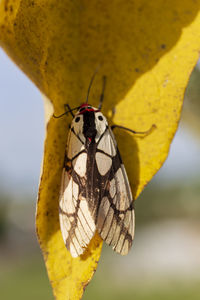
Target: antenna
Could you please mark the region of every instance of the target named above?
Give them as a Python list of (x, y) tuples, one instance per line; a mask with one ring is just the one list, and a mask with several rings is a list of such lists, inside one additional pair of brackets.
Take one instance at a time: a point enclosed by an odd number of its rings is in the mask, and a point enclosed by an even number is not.
[(88, 100), (91, 87), (94, 80), (95, 76), (99, 70), (99, 66), (100, 67), (99, 65), (92, 76), (91, 81), (90, 79), (90, 84), (89, 85), (86, 99), (86, 103), (88, 103)]

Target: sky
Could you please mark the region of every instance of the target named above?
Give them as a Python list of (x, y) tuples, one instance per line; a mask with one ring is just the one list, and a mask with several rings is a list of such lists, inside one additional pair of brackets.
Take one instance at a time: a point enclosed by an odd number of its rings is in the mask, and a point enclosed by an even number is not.
[[(0, 103), (1, 107), (0, 128), (0, 138), (1, 142), (0, 153), (0, 189), (5, 193), (9, 191), (11, 194), (18, 190), (25, 193), (37, 194), (37, 189), (39, 180), (40, 168), (43, 152), (44, 126), (44, 116), (43, 101), (39, 91), (34, 85), (7, 56), (0, 48)], [(190, 131), (181, 123), (177, 133), (171, 146), (170, 153), (168, 158), (163, 167), (155, 179), (162, 183), (181, 179), (189, 180), (199, 172), (200, 168), (200, 142), (196, 141)]]
[(20, 187), (25, 192), (29, 190), (34, 193), (37, 188), (40, 171), (40, 166), (42, 158), (44, 133), (44, 116), (43, 101), (39, 91), (34, 85), (6, 55), (1, 48), (0, 50), (0, 104), (1, 108), (0, 127), (0, 138), (1, 142), (0, 153), (0, 175), (1, 181), (0, 188), (9, 189)]

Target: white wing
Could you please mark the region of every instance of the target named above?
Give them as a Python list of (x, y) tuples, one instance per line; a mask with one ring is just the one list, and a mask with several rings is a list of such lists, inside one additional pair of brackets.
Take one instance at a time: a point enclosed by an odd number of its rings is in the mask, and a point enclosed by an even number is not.
[[(126, 255), (131, 247), (134, 236), (134, 214), (133, 201), (131, 192), (126, 172), (120, 156), (112, 130), (109, 128), (101, 139), (97, 148), (97, 154), (100, 150), (101, 156), (101, 160), (98, 161), (98, 155), (96, 159), (99, 171), (101, 174), (101, 168), (100, 166), (103, 161), (107, 166), (107, 180), (105, 186), (105, 190), (102, 197), (98, 212), (97, 225), (97, 229), (103, 240), (108, 244), (113, 246), (113, 250), (123, 255)], [(112, 159), (112, 164), (107, 163), (109, 158)]]
[(63, 239), (67, 248), (70, 252), (73, 257), (76, 257), (82, 254), (89, 243), (95, 232), (96, 228), (95, 223), (88, 208), (88, 204), (85, 197), (84, 193), (86, 181), (86, 168), (87, 154), (85, 151), (84, 146), (74, 132), (70, 130), (68, 141), (68, 145), (67, 154), (65, 158), (65, 164), (62, 175), (62, 180), (60, 193), (59, 210), (60, 225)]

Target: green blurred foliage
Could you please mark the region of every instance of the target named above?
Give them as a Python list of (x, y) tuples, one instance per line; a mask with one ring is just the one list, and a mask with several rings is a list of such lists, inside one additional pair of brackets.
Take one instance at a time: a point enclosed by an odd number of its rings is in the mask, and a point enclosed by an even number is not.
[[(92, 281), (86, 289), (83, 300), (100, 300), (104, 299), (115, 300), (120, 300), (124, 299), (129, 300), (169, 300), (173, 299), (180, 300), (199, 300), (200, 290), (200, 281), (188, 284), (184, 282), (178, 281), (171, 282), (169, 286), (168, 285), (156, 284), (148, 286), (145, 282), (139, 286), (133, 282), (131, 287), (130, 285), (124, 288), (114, 287), (112, 281), (108, 282), (104, 275), (100, 281), (98, 277), (98, 283), (96, 280)], [(32, 258), (31, 260), (19, 263), (11, 270), (7, 270), (1, 269), (0, 274), (0, 283), (1, 299), (4, 300), (13, 300), (11, 299), (20, 300), (54, 300), (52, 293), (47, 277), (44, 265), (41, 256)]]
[(189, 127), (195, 136), (199, 139), (200, 137), (200, 130), (199, 132), (200, 124), (200, 60), (199, 63), (192, 73), (189, 82), (188, 86), (185, 93), (184, 110), (183, 108), (182, 118), (183, 122)]
[(186, 107), (190, 107), (191, 110), (199, 116), (200, 116), (200, 72), (199, 67), (200, 69), (200, 63), (198, 68), (197, 66), (193, 71), (190, 78), (186, 91), (185, 96), (187, 100), (185, 101), (185, 105)]
[(191, 182), (173, 183), (173, 185), (161, 185), (153, 180), (148, 186), (142, 193), (135, 203), (136, 211), (136, 219), (137, 225), (141, 224), (146, 225), (152, 221), (161, 221), (165, 219), (190, 218), (193, 220), (199, 220), (200, 212), (200, 204), (199, 200), (200, 190), (200, 182)]
[(25, 261), (21, 260), (17, 262), (16, 261), (8, 268), (1, 268), (0, 273), (0, 291), (2, 300), (13, 300), (11, 299), (20, 300), (43, 300), (47, 299), (49, 300), (54, 299), (52, 293), (50, 285), (47, 276), (45, 267), (41, 256), (35, 256), (28, 260), (26, 259)]
[(4, 196), (5, 195), (0, 195), (0, 243), (6, 236), (8, 225), (7, 219), (8, 205), (9, 200), (8, 197)]
[(139, 287), (135, 286), (133, 281), (132, 286), (122, 290), (120, 289), (113, 289), (112, 285), (108, 286), (102, 285), (97, 287), (86, 289), (83, 300), (100, 300), (104, 299), (113, 300), (160, 300), (199, 300), (200, 290), (200, 282), (196, 283), (197, 284), (187, 286), (182, 282), (174, 282), (173, 286), (167, 287), (163, 287), (159, 285), (155, 285), (148, 288), (144, 285)]

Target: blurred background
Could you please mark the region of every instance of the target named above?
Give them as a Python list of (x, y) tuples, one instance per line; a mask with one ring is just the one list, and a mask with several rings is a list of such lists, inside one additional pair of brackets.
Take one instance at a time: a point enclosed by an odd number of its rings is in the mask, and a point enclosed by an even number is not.
[[(114, 299), (155, 300), (182, 299), (200, 299), (200, 169), (200, 64), (197, 65), (192, 74), (186, 93), (182, 117), (179, 128), (172, 144), (169, 156), (163, 167), (145, 189), (136, 202), (136, 233), (132, 250), (128, 256), (122, 257), (116, 254), (105, 244), (97, 271), (92, 281), (87, 288), (83, 299), (87, 300)], [(37, 192), (43, 148), (44, 130), (44, 120), (43, 103), (39, 91), (7, 57), (0, 49), (0, 88), (1, 98), (0, 137), (1, 141), (0, 156), (0, 292), (2, 300), (20, 299), (39, 300), (53, 299), (52, 293), (36, 237), (34, 223)]]

